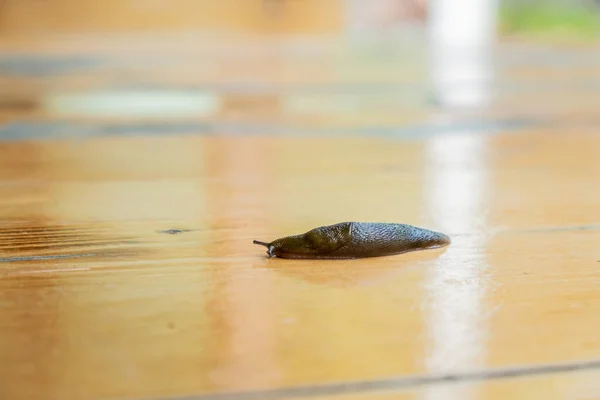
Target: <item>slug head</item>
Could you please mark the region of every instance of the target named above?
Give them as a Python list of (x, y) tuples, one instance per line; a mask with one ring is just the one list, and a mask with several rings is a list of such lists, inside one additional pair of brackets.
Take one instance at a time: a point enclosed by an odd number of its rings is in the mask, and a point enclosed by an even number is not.
[(300, 236), (291, 236), (275, 240), (273, 242), (269, 243), (260, 242), (255, 240), (254, 243), (267, 247), (266, 253), (269, 258), (276, 257), (280, 257), (284, 256), (288, 254), (303, 254), (310, 253), (310, 250), (304, 241)]
[(326, 254), (332, 252), (340, 247), (348, 241), (350, 236), (350, 225), (344, 223), (332, 226), (316, 228), (305, 233), (305, 234), (289, 236), (275, 240), (270, 243), (259, 242), (255, 240), (254, 243), (267, 247), (267, 255), (271, 257), (275, 256), (283, 258), (309, 258), (310, 256)]

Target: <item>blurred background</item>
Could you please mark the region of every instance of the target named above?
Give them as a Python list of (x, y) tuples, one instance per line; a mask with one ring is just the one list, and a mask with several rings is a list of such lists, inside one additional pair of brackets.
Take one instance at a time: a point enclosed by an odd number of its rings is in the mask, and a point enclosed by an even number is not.
[[(407, 133), (401, 127), (449, 120), (490, 121), (492, 115), (498, 124), (517, 124), (551, 118), (591, 118), (597, 109), (598, 70), (597, 39), (600, 26), (600, 2), (593, 0), (469, 0), (454, 2), (435, 0), (121, 0), (93, 1), (56, 0), (0, 0), (0, 123), (1, 136), (74, 135), (180, 132), (260, 133), (309, 132)], [(134, 122), (138, 125), (102, 126), (104, 121)]]
[[(220, 32), (289, 34), (341, 34), (365, 30), (378, 31), (406, 26), (421, 26), (426, 24), (432, 12), (436, 12), (445, 2), (433, 0), (260, 0), (247, 0), (243, 1), (225, 0), (217, 3), (206, 0), (137, 0), (93, 2), (78, 2), (71, 0), (2, 0), (1, 31), (4, 36), (44, 36), (61, 33), (73, 34), (153, 31), (158, 32), (177, 32), (193, 30)], [(489, 12), (498, 15), (502, 35), (542, 34), (546, 35), (565, 34), (583, 36), (595, 35), (598, 28), (597, 8), (600, 4), (597, 0), (484, 0), (478, 2), (465, 0), (454, 7), (464, 7), (463, 11), (479, 7), (490, 8)]]

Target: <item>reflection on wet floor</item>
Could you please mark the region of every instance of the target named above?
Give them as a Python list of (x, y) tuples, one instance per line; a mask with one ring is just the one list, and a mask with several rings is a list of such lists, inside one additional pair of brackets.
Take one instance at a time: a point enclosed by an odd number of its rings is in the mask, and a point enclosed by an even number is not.
[[(484, 302), (490, 289), (489, 267), (485, 252), (489, 245), (490, 227), (487, 208), (493, 194), (493, 188), (489, 187), (489, 168), (490, 143), (484, 135), (470, 134), (451, 138), (439, 136), (428, 140), (426, 146), (427, 161), (424, 192), (428, 207), (428, 215), (448, 232), (469, 232), (470, 236), (454, 237), (453, 244), (445, 255), (437, 260), (426, 285), (429, 291), (430, 313), (427, 317), (431, 344), (426, 361), (429, 372), (435, 374), (445, 371), (483, 368), (487, 356), (485, 344), (489, 335)], [(425, 390), (425, 397), (429, 399), (460, 398), (480, 398), (477, 387), (459, 387), (432, 387)], [(473, 252), (456, 251), (460, 248), (472, 248)], [(457, 348), (465, 349), (459, 354), (454, 353)], [(456, 287), (455, 282), (461, 282), (460, 289)]]

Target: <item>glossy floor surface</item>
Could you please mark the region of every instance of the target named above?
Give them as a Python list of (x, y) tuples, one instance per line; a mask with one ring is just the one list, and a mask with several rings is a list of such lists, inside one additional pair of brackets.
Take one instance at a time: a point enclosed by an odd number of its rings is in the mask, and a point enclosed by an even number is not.
[[(600, 399), (600, 146), (596, 65), (586, 57), (593, 49), (501, 47), (489, 106), (463, 109), (429, 101), (418, 60), (412, 66), (397, 53), (333, 45), (282, 49), (280, 44), (246, 41), (237, 47), (228, 41), (215, 53), (211, 45), (180, 41), (180, 48), (153, 47), (141, 39), (132, 53), (95, 43), (92, 50), (69, 40), (41, 45), (51, 56), (43, 56), (33, 44), (29, 58), (15, 54), (10, 42), (5, 43), (0, 120), (0, 399), (217, 399), (322, 398), (333, 399)], [(445, 232), (453, 239), (450, 247), (390, 257), (345, 261), (298, 261), (266, 258), (265, 249), (252, 244), (342, 221), (402, 222)], [(567, 56), (572, 62), (568, 69), (561, 63)], [(217, 54), (206, 63), (203, 53)]]

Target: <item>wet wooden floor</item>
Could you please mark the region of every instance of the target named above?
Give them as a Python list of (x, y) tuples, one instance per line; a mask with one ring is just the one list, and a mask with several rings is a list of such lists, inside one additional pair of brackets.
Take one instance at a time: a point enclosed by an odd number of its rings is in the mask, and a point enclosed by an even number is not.
[[(209, 45), (154, 48), (142, 40), (131, 55), (123, 49), (88, 48), (66, 41), (41, 46), (56, 59), (32, 50), (33, 59), (21, 59), (7, 43), (0, 68), (3, 91), (0, 132), (0, 399), (264, 399), (281, 398), (372, 399), (600, 399), (600, 129), (598, 93), (589, 88), (600, 77), (584, 57), (587, 49), (545, 49), (553, 57), (507, 49), (522, 58), (503, 57), (492, 105), (471, 111), (431, 104), (421, 86), (422, 70), (388, 54), (378, 58), (348, 49), (334, 56), (323, 47), (284, 54), (279, 44), (259, 44), (249, 56), (230, 42), (208, 63)], [(388, 257), (348, 261), (295, 261), (266, 258), (264, 248), (252, 244), (252, 239), (267, 240), (342, 221), (371, 221), (408, 223), (448, 233), (454, 242), (448, 248)], [(169, 101), (160, 111), (131, 110), (121, 91), (133, 88), (161, 93), (189, 88), (192, 94), (169, 113)], [(85, 100), (99, 91), (118, 91), (101, 112)], [(566, 56), (575, 62), (568, 70), (559, 61)], [(180, 111), (201, 97), (204, 105)], [(100, 61), (75, 62), (100, 54)], [(326, 72), (313, 68), (317, 58)]]

